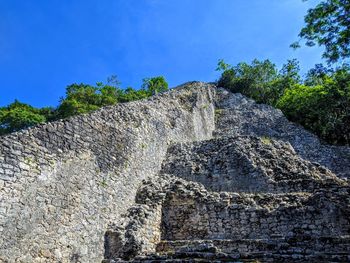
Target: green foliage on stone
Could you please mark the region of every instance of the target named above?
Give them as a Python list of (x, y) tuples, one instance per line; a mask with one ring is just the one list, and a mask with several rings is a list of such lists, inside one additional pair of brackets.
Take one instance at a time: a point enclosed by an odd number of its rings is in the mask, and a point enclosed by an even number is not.
[(109, 85), (105, 85), (101, 83), (97, 83), (96, 86), (87, 85), (82, 83), (83, 84), (73, 84), (67, 87), (66, 92), (66, 97), (61, 99), (61, 102), (57, 110), (58, 117), (63, 118), (96, 110), (103, 106), (112, 105), (117, 103), (118, 94), (117, 91), (117, 87)]
[(282, 97), (278, 101), (277, 107), (281, 109), (290, 120), (297, 122), (319, 135), (323, 139), (331, 143), (338, 144), (350, 145), (350, 75), (349, 71), (343, 70), (338, 70), (331, 75), (326, 75), (323, 77), (322, 84), (313, 86), (300, 85), (296, 85), (286, 91)]
[(261, 137), (261, 139), (262, 143), (266, 145), (270, 145), (271, 143), (271, 138), (267, 137), (268, 136), (265, 136)]
[(164, 92), (168, 90), (168, 84), (163, 76), (159, 76), (158, 77), (148, 78), (143, 79), (143, 82), (142, 89), (147, 91), (150, 94), (148, 95), (153, 95), (159, 93)]
[(276, 104), (279, 98), (283, 93), (285, 89), (300, 81), (299, 70), (299, 66), (297, 60), (291, 60), (287, 62), (279, 72), (277, 68), (278, 67), (269, 60), (260, 61), (256, 59), (250, 64), (242, 62), (234, 66), (227, 64), (222, 60), (219, 61), (217, 70), (223, 72), (218, 82), (219, 86), (224, 87), (234, 92), (238, 92), (254, 99), (259, 103), (263, 103), (272, 105)]
[(67, 87), (65, 97), (61, 98), (59, 106), (56, 108), (46, 107), (48, 108), (35, 108), (27, 104), (22, 103), (16, 100), (15, 102), (5, 107), (0, 107), (0, 135), (20, 130), (20, 129), (27, 128), (40, 123), (65, 118), (76, 115), (90, 112), (98, 109), (104, 106), (113, 105), (120, 103), (133, 101), (146, 98), (155, 94), (168, 90), (168, 85), (164, 77), (147, 78), (143, 80), (142, 88), (137, 90), (130, 87), (123, 89), (120, 87), (120, 83), (114, 75), (108, 79), (107, 84), (100, 82), (95, 85), (82, 84), (72, 84)]
[(168, 89), (168, 84), (164, 77), (159, 77), (147, 78), (143, 80), (143, 84), (141, 89), (137, 90), (130, 87), (122, 90), (119, 86), (119, 81), (114, 77), (112, 81), (110, 80), (108, 84), (98, 83), (94, 86), (83, 84), (73, 84), (67, 87), (66, 93), (66, 97), (62, 99), (60, 105), (57, 110), (58, 118), (64, 118), (92, 111), (104, 106), (113, 105), (119, 102), (128, 102), (146, 98), (155, 94), (169, 90)]
[(281, 109), (286, 116), (291, 120), (300, 124), (317, 134), (321, 138), (326, 141), (333, 144), (350, 145), (350, 70), (347, 65), (334, 69), (327, 68), (322, 65), (317, 65), (307, 73), (305, 80), (302, 80), (299, 74), (299, 67), (296, 60), (290, 60), (278, 71), (273, 63), (267, 60), (263, 61), (254, 60), (251, 64), (241, 63), (235, 66), (231, 66), (220, 60), (217, 68), (223, 72), (218, 82), (219, 86), (226, 88), (234, 92), (239, 92), (255, 100), (259, 103), (265, 103)]
[(15, 131), (41, 123), (51, 119), (52, 118), (54, 109), (50, 108), (43, 108), (41, 109), (35, 108), (27, 104), (22, 103), (17, 100), (5, 107), (0, 107), (0, 135), (14, 131)]

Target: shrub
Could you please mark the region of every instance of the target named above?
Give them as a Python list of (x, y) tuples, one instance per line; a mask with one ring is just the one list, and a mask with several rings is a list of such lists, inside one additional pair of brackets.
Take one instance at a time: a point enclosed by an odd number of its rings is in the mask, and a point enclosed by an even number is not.
[(222, 71), (222, 74), (218, 82), (218, 85), (237, 93), (237, 92), (252, 98), (258, 102), (272, 105), (276, 104), (280, 96), (282, 96), (285, 89), (290, 86), (300, 81), (298, 64), (296, 60), (290, 60), (287, 64), (283, 66), (282, 70), (279, 73), (274, 63), (269, 60), (260, 61), (256, 59), (250, 64), (242, 62), (233, 67), (221, 60), (219, 61), (217, 70)]
[(27, 104), (22, 103), (16, 100), (6, 107), (0, 107), (0, 135), (19, 130), (25, 128), (44, 122), (48, 120), (52, 114), (53, 109), (49, 108), (38, 109), (31, 106)]
[(333, 76), (323, 79), (323, 85), (311, 86), (297, 85), (287, 90), (277, 103), (277, 107), (281, 109), (290, 120), (297, 122), (314, 132), (327, 142), (335, 144), (350, 144), (350, 73), (341, 70), (336, 72)]
[(147, 91), (149, 95), (154, 95), (158, 93), (167, 91), (168, 89), (168, 84), (163, 76), (159, 76), (158, 77), (148, 78), (143, 79), (142, 89)]
[(217, 84), (234, 92), (239, 92), (255, 100), (259, 103), (265, 103), (281, 109), (286, 116), (291, 120), (301, 124), (306, 128), (314, 132), (329, 143), (350, 145), (350, 70), (349, 66), (345, 65), (335, 70), (329, 69), (319, 64), (309, 71), (303, 84), (299, 74), (299, 63), (295, 60), (289, 60), (278, 73), (274, 64), (268, 60), (262, 61), (254, 60), (250, 65), (246, 63), (240, 63), (235, 66), (231, 66), (220, 60), (217, 69), (223, 72)]

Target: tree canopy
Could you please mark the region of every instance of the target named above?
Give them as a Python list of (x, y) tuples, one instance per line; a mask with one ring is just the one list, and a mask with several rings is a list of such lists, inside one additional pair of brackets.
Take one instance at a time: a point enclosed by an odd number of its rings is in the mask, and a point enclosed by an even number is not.
[(274, 105), (276, 104), (278, 99), (283, 93), (285, 89), (300, 80), (299, 71), (299, 63), (295, 60), (290, 60), (283, 66), (281, 70), (277, 69), (276, 65), (269, 60), (265, 60), (261, 61), (256, 59), (250, 64), (243, 62), (239, 63), (235, 66), (227, 65), (223, 60), (219, 60), (217, 71), (222, 71), (221, 77), (218, 82), (219, 86), (225, 87), (234, 92), (238, 92), (253, 98), (258, 102)]
[(168, 84), (163, 76), (158, 76), (158, 77), (148, 78), (143, 79), (143, 81), (142, 88), (150, 93), (149, 95), (153, 95), (158, 93), (163, 92), (168, 90)]
[(49, 107), (40, 109), (35, 108), (27, 104), (19, 102), (20, 101), (16, 100), (14, 102), (5, 107), (0, 107), (0, 135), (32, 126), (49, 120), (52, 118), (54, 109)]
[(278, 71), (276, 67), (271, 61), (267, 60), (263, 61), (255, 60), (250, 64), (244, 63), (240, 63), (235, 66), (231, 66), (220, 60), (217, 69), (223, 72), (218, 82), (219, 86), (224, 87), (234, 92), (239, 92), (254, 99), (259, 103), (265, 103), (281, 109), (286, 116), (291, 120), (301, 124), (306, 128), (312, 131), (329, 143), (345, 145), (350, 145), (350, 70), (348, 66), (344, 65), (336, 69), (330, 69), (320, 64), (309, 70), (304, 80), (301, 77), (299, 73), (299, 63), (295, 60), (290, 60)]
[[(300, 38), (306, 40), (306, 45), (309, 46), (319, 45), (324, 47), (325, 49), (323, 56), (330, 64), (342, 60), (349, 59), (350, 55), (350, 0), (322, 0), (316, 7), (309, 9), (307, 14), (305, 17), (305, 25), (301, 30), (299, 34)], [(297, 42), (291, 45), (292, 47), (296, 48), (301, 45)]]

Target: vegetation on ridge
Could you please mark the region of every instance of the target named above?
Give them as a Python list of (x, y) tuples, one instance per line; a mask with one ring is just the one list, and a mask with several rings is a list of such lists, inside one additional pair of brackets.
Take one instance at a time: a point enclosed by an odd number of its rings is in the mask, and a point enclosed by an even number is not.
[(57, 108), (49, 107), (38, 109), (17, 100), (5, 107), (0, 107), (0, 135), (16, 131), (41, 123), (65, 118), (99, 109), (100, 107), (142, 99), (160, 92), (168, 91), (168, 84), (163, 76), (144, 79), (141, 89), (137, 90), (130, 87), (123, 89), (120, 87), (120, 83), (115, 76), (108, 79), (107, 84), (99, 83), (95, 86), (81, 83), (69, 85), (66, 89), (66, 96), (60, 100), (60, 104)]
[[(268, 104), (280, 109), (290, 120), (298, 123), (317, 134), (321, 138), (329, 143), (344, 145), (350, 145), (350, 66), (346, 63), (350, 56), (350, 0), (323, 0), (315, 7), (310, 9), (305, 17), (305, 25), (299, 33), (300, 40), (291, 46), (295, 48), (301, 47), (299, 42), (304, 39), (307, 46), (318, 45), (325, 48), (323, 55), (328, 64), (327, 68), (320, 63), (309, 71), (304, 78), (300, 77), (298, 60), (289, 60), (280, 70), (269, 60), (260, 61), (256, 59), (251, 63), (242, 62), (234, 66), (227, 64), (222, 60), (219, 61), (217, 70), (223, 72), (217, 84), (234, 92), (239, 92), (261, 103)], [(0, 135), (25, 128), (43, 122), (50, 121), (92, 111), (104, 106), (146, 98), (156, 93), (168, 90), (168, 85), (163, 77), (148, 78), (144, 79), (141, 89), (137, 90), (130, 88), (122, 89), (117, 79), (113, 77), (108, 80), (107, 84), (98, 83), (94, 86), (86, 84), (73, 84), (67, 87), (66, 96), (60, 100), (60, 105), (56, 108), (49, 107), (38, 109), (26, 104), (16, 101), (5, 107), (0, 107)], [(336, 67), (331, 67), (332, 63), (338, 63)]]
[(292, 121), (296, 122), (315, 133), (321, 138), (330, 143), (335, 144), (350, 145), (350, 71), (349, 67), (345, 65), (334, 70), (328, 69), (320, 65), (316, 65), (315, 68), (311, 69), (304, 80), (300, 77), (298, 63), (294, 60), (290, 61), (279, 71), (271, 61), (267, 60), (263, 61), (255, 60), (250, 64), (244, 63), (240, 63), (235, 66), (231, 66), (220, 60), (217, 69), (223, 72), (218, 82), (219, 86), (224, 87), (232, 91), (241, 93), (255, 100), (259, 103), (263, 103), (271, 105), (282, 110), (285, 115)]
[[(223, 72), (217, 84), (234, 92), (239, 92), (254, 99), (259, 103), (265, 103), (281, 109), (289, 119), (298, 123), (317, 134), (321, 138), (329, 143), (345, 145), (350, 145), (350, 67), (347, 63), (350, 57), (350, 0), (322, 0), (319, 4), (309, 10), (304, 20), (306, 25), (299, 32), (300, 41), (292, 44), (292, 48), (298, 48), (302, 39), (308, 47), (316, 45), (324, 47), (323, 57), (327, 61), (328, 67), (318, 64), (308, 72), (304, 79), (300, 77), (299, 70), (299, 63), (295, 60), (289, 60), (279, 72), (275, 65), (269, 60), (262, 61), (254, 60), (251, 64), (243, 63), (233, 66), (226, 64), (223, 60), (219, 61), (217, 70)], [(338, 63), (335, 67), (331, 67), (334, 63)]]

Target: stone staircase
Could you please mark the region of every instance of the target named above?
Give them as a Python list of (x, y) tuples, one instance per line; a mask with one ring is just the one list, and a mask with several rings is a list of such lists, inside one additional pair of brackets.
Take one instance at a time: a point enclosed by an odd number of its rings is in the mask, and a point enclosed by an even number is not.
[(238, 94), (233, 94), (220, 89), (217, 93), (216, 128), (213, 139), (192, 143), (182, 143), (171, 146), (158, 177), (143, 182), (136, 197), (136, 204), (125, 217), (125, 224), (121, 226), (111, 226), (106, 235), (106, 263), (129, 261), (138, 262), (336, 262), (350, 262), (350, 188), (346, 178), (350, 176), (349, 148), (333, 147), (322, 145), (316, 137), (298, 126), (287, 121), (280, 111), (265, 105), (259, 105)]

